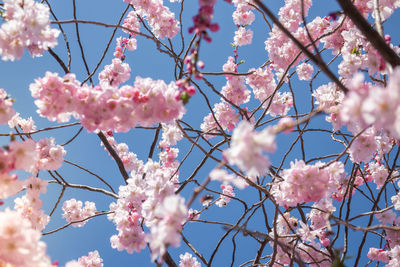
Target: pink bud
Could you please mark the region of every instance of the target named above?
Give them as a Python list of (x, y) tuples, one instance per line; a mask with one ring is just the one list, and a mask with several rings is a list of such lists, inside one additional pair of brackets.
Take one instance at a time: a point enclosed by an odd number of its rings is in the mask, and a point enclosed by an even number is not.
[(385, 35), (384, 40), (385, 38), (385, 40), (388, 45), (391, 41), (391, 36), (389, 35)]
[(212, 24), (209, 26), (209, 29), (213, 32), (217, 32), (220, 28), (218, 24), (216, 23)]
[(181, 99), (181, 92), (177, 92), (175, 95), (175, 100), (178, 101)]
[(330, 244), (330, 240), (328, 238), (324, 238), (322, 239), (321, 240), (321, 244), (326, 247)]
[(200, 69), (202, 69), (206, 66), (205, 65), (203, 61), (199, 61), (198, 60), (197, 65)]
[(194, 86), (188, 86), (186, 90), (189, 96), (193, 96), (196, 92), (196, 90)]
[(177, 80), (179, 81), (176, 81), (176, 85), (180, 88), (183, 88), (184, 84), (185, 83), (181, 80)]

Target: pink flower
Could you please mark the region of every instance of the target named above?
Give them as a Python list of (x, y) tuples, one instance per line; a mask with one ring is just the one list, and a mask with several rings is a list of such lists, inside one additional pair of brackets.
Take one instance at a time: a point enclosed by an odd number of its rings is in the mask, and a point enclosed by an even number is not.
[(88, 256), (83, 256), (78, 259), (79, 265), (80, 263), (82, 267), (103, 267), (103, 260), (101, 259), (99, 254), (97, 250), (94, 251), (90, 252), (89, 252)]
[(36, 144), (32, 139), (28, 139), (23, 142), (14, 141), (10, 143), (10, 149), (9, 151), (11, 156), (15, 158), (14, 166), (18, 169), (23, 169), (30, 172), (34, 172), (35, 170), (35, 165), (38, 159), (38, 154), (36, 150)]
[(370, 260), (374, 260), (378, 261), (387, 262), (389, 261), (389, 256), (388, 252), (382, 249), (374, 248), (370, 248), (368, 253), (367, 256)]
[(66, 152), (62, 146), (58, 145), (55, 144), (55, 142), (54, 138), (45, 138), (47, 139), (42, 139), (37, 142), (36, 148), (39, 153), (39, 157), (38, 166), (39, 169), (51, 170), (55, 170), (61, 167)]
[(311, 79), (312, 78), (313, 70), (313, 66), (307, 63), (303, 63), (299, 65), (298, 65), (296, 69), (297, 74), (300, 80), (305, 80), (307, 81)]
[[(281, 175), (283, 180), (274, 184), (272, 188), (272, 193), (276, 199), (277, 203), (285, 207), (294, 206), (298, 203), (314, 201), (316, 202), (329, 195), (333, 191), (335, 182), (341, 174), (344, 169), (340, 170), (339, 166), (332, 166), (328, 168), (321, 168), (322, 163), (318, 162), (314, 165), (308, 165), (303, 161), (296, 160), (294, 163), (292, 161), (290, 168), (283, 171)], [(338, 173), (329, 170), (330, 168), (339, 169)]]
[[(14, 116), (15, 112), (13, 108), (12, 107), (12, 99), (8, 97), (6, 92), (4, 89), (0, 88), (0, 124), (4, 124), (6, 123)], [(1, 48), (0, 50), (0, 55), (1, 53)]]
[(136, 35), (137, 34), (133, 32), (139, 32), (140, 24), (140, 22), (135, 11), (130, 11), (124, 21), (123, 27), (125, 27), (132, 31), (128, 31), (124, 29), (123, 31), (127, 33), (132, 37), (135, 37)]
[(375, 136), (371, 130), (365, 132), (356, 138), (351, 145), (349, 149), (349, 153), (353, 162), (357, 162), (358, 163), (364, 161), (368, 161), (371, 159), (372, 155), (377, 149), (377, 145), (375, 141)]
[(253, 90), (254, 96), (261, 101), (265, 100), (272, 94), (276, 87), (276, 83), (274, 78), (274, 74), (272, 72), (270, 68), (267, 67), (263, 69), (260, 68), (256, 70), (254, 69), (250, 69), (249, 72), (254, 72), (246, 77), (246, 82)]
[(396, 219), (396, 214), (391, 210), (386, 210), (386, 211), (378, 213), (375, 213), (375, 217), (383, 224), (386, 224), (393, 225)]
[[(124, 86), (119, 89), (106, 84), (92, 88), (86, 85), (81, 87), (73, 74), (68, 74), (61, 78), (56, 74), (47, 72), (45, 78), (39, 78), (30, 88), (33, 97), (38, 98), (35, 102), (39, 110), (39, 114), (46, 117), (51, 121), (57, 120), (61, 122), (67, 122), (72, 114), (76, 119), (80, 119), (83, 127), (90, 131), (112, 129), (118, 131), (126, 131), (140, 123), (145, 126), (161, 122), (169, 122), (182, 116), (185, 111), (184, 106), (181, 100), (175, 98), (178, 89), (175, 83), (166, 84), (160, 80), (154, 81), (149, 78), (136, 78), (134, 86)], [(119, 83), (126, 78), (126, 66), (121, 65), (123, 74), (118, 74), (115, 76)]]
[(193, 257), (193, 255), (187, 252), (184, 254), (182, 254), (178, 257), (180, 257), (179, 267), (200, 267), (201, 265), (197, 260), (197, 258), (195, 257)]
[[(156, 37), (162, 39), (166, 37), (168, 38), (172, 38), (180, 31), (179, 22), (175, 20), (174, 15), (169, 9), (168, 7), (164, 6), (162, 2), (157, 1), (156, 5), (153, 1), (129, 0), (125, 0), (123, 1), (132, 4), (135, 8), (137, 14), (145, 18), (148, 22), (152, 30)], [(128, 20), (128, 23), (132, 23), (133, 17), (135, 15), (131, 15)]]
[(31, 223), (17, 212), (7, 209), (4, 211), (0, 212), (0, 263), (6, 266), (17, 266), (21, 267), (42, 266), (51, 266), (50, 260), (46, 254), (46, 246), (44, 242), (40, 241), (41, 236), (41, 232), (32, 228)]
[(234, 43), (237, 46), (242, 46), (247, 45), (252, 43), (253, 33), (253, 31), (249, 29), (247, 30), (243, 27), (239, 27), (239, 28), (236, 32), (235, 30)]
[(57, 45), (57, 38), (60, 32), (59, 30), (50, 28), (49, 9), (46, 5), (29, 0), (5, 0), (3, 8), (5, 11), (4, 17), (6, 22), (1, 25), (0, 32), (0, 54), (3, 60), (15, 60), (15, 58), (20, 59), (22, 56), (25, 48), (28, 49), (33, 57), (42, 55), (44, 51)]
[(250, 25), (255, 19), (255, 17), (254, 13), (249, 10), (254, 8), (252, 7), (246, 3), (238, 3), (237, 1), (234, 3), (237, 8), (236, 9), (233, 13), (232, 15), (234, 24), (237, 25)]
[(122, 63), (122, 61), (118, 58), (114, 58), (111, 65), (106, 65), (103, 71), (99, 73), (99, 80), (101, 85), (105, 88), (109, 86), (118, 86), (123, 83), (127, 81), (130, 77), (130, 74), (131, 70), (128, 64), (126, 63)]
[[(236, 114), (234, 109), (229, 104), (224, 102), (219, 103), (215, 104), (213, 109), (215, 117), (222, 129), (232, 131), (239, 119), (237, 114)], [(216, 136), (207, 134), (210, 133), (219, 133), (219, 127), (215, 121), (211, 112), (205, 118), (204, 116), (203, 122), (200, 127), (203, 132), (206, 133), (206, 138), (210, 138)]]
[(4, 199), (13, 195), (14, 195), (23, 189), (24, 184), (23, 181), (18, 180), (16, 174), (11, 175), (7, 173), (0, 173), (0, 199)]
[(219, 207), (226, 206), (230, 201), (231, 197), (234, 197), (235, 195), (235, 193), (233, 191), (233, 187), (230, 185), (221, 185), (222, 193), (219, 198), (216, 202), (215, 204)]
[(146, 240), (150, 243), (151, 252), (152, 250), (152, 260), (165, 254), (167, 244), (168, 245), (177, 246), (180, 244), (180, 232), (182, 225), (187, 219), (187, 210), (184, 204), (184, 199), (177, 195), (172, 195), (165, 198), (161, 205), (158, 206), (155, 211), (156, 216), (159, 218), (158, 222), (151, 227), (151, 232)]
[(237, 165), (242, 170), (246, 171), (247, 175), (252, 179), (254, 179), (258, 176), (264, 175), (270, 165), (268, 157), (262, 154), (263, 152), (267, 152), (271, 153), (275, 151), (276, 146), (275, 141), (275, 135), (270, 127), (259, 133), (255, 132), (252, 125), (246, 121), (242, 121), (234, 131), (232, 137), (230, 148), (224, 151), (224, 155), (229, 163)]
[[(72, 226), (75, 227), (81, 227), (85, 225), (88, 220), (88, 217), (94, 216), (96, 212), (96, 208), (95, 203), (87, 201), (86, 200), (85, 205), (83, 208), (83, 203), (80, 201), (76, 201), (76, 199), (71, 199), (69, 200), (64, 202), (62, 209), (64, 213), (63, 212), (63, 216), (70, 224), (72, 221)], [(78, 221), (80, 222), (75, 222)]]

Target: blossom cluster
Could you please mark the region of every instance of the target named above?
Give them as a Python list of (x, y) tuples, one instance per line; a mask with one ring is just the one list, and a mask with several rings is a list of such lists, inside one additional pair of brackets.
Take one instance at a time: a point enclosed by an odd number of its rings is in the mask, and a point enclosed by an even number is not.
[(293, 105), (293, 98), (291, 94), (287, 92), (282, 93), (276, 90), (277, 86), (273, 73), (269, 67), (253, 69), (248, 70), (251, 74), (247, 76), (245, 82), (253, 89), (253, 93), (256, 99), (257, 99), (261, 102), (263, 107), (268, 109), (266, 113), (271, 116), (286, 115), (289, 111)]
[[(269, 57), (272, 62), (272, 65), (276, 71), (282, 74), (288, 67), (297, 65), (301, 61), (305, 59), (304, 55), (300, 53), (302, 51), (275, 25), (274, 25), (269, 37), (265, 42), (265, 49), (267, 50)], [(310, 43), (306, 29), (299, 26), (303, 23), (302, 14), (302, 10), (304, 11), (304, 16), (307, 16), (309, 8), (311, 7), (312, 1), (310, 0), (305, 1), (295, 0), (285, 0), (285, 4), (279, 11), (279, 18), (281, 22), (285, 27), (287, 29), (292, 32), (293, 36), (305, 45)], [(320, 42), (317, 38), (327, 31), (330, 24), (329, 20), (324, 18), (317, 17), (306, 25), (308, 31), (315, 42), (316, 46)], [(299, 75), (303, 78), (308, 78), (307, 76)], [(303, 9), (302, 7), (303, 2), (304, 4)]]
[(238, 0), (233, 1), (236, 9), (232, 14), (233, 20), (238, 29), (235, 33), (234, 38), (234, 46), (242, 46), (246, 45), (251, 44), (253, 36), (253, 31), (244, 27), (248, 27), (247, 26), (252, 24), (255, 19), (255, 16), (252, 10), (254, 7), (248, 4), (248, 1)]
[(202, 0), (199, 0), (199, 3), (200, 7), (197, 15), (194, 16), (192, 20), (194, 25), (193, 26), (189, 28), (189, 33), (194, 33), (199, 36), (202, 36), (207, 42), (211, 42), (212, 39), (208, 36), (207, 29), (208, 29), (213, 32), (215, 32), (219, 30), (219, 25), (216, 23), (211, 23), (211, 21), (213, 17), (214, 10), (214, 6), (216, 2), (216, 0), (210, 0), (206, 1)]
[[(184, 222), (188, 219), (188, 213), (183, 200), (180, 196), (174, 194), (176, 187), (175, 183), (177, 182), (176, 168), (168, 166), (162, 165), (149, 159), (143, 168), (143, 172), (132, 172), (126, 186), (121, 186), (119, 190), (119, 197), (116, 203), (111, 204), (109, 209), (115, 212), (107, 216), (115, 223), (118, 231), (118, 235), (113, 235), (110, 239), (112, 247), (120, 250), (125, 250), (129, 253), (142, 250), (148, 241), (152, 252), (153, 259), (164, 254), (168, 245), (178, 246), (180, 242), (180, 231)], [(150, 229), (150, 233), (145, 233), (141, 226), (142, 223)], [(147, 179), (142, 179), (144, 174)]]
[(39, 169), (48, 170), (56, 170), (61, 167), (66, 152), (62, 145), (58, 145), (56, 144), (54, 138), (47, 138), (39, 140), (36, 144), (36, 148), (39, 155), (38, 166)]
[(19, 115), (19, 113), (16, 113), (12, 118), (8, 120), (8, 124), (10, 128), (13, 128), (20, 127), (24, 133), (30, 133), (36, 131), (36, 126), (31, 116), (27, 119), (21, 118)]
[(137, 14), (142, 17), (146, 18), (155, 36), (158, 38), (164, 39), (165, 37), (172, 38), (180, 31), (179, 22), (175, 20), (174, 13), (171, 12), (168, 7), (164, 6), (162, 0), (151, 0), (147, 1), (135, 0), (125, 0), (123, 1), (129, 3), (134, 6)]
[(197, 258), (195, 257), (193, 257), (193, 255), (187, 252), (185, 254), (181, 254), (180, 257), (179, 267), (200, 267), (201, 265), (197, 260)]
[(47, 186), (48, 182), (37, 177), (31, 177), (23, 182), (26, 189), (26, 193), (24, 196), (16, 198), (14, 201), (14, 210), (18, 212), (21, 216), (29, 220), (31, 224), (32, 228), (42, 231), (46, 226), (50, 220), (50, 218), (42, 209), (42, 202), (40, 198), (40, 194), (44, 194), (47, 190)]
[(228, 163), (237, 165), (241, 170), (246, 171), (246, 173), (253, 181), (258, 176), (265, 175), (270, 163), (269, 158), (263, 154), (263, 152), (272, 153), (275, 151), (276, 147), (274, 129), (269, 127), (259, 132), (255, 132), (252, 124), (246, 121), (241, 121), (238, 126), (234, 131), (232, 135), (231, 144), (230, 148), (224, 151), (224, 156)]
[(74, 227), (81, 227), (85, 225), (88, 220), (88, 218), (94, 215), (96, 215), (95, 214), (97, 210), (94, 202), (92, 202), (86, 201), (84, 207), (82, 201), (78, 201), (75, 199), (71, 199), (66, 201), (65, 201), (62, 208), (63, 212), (63, 217), (68, 221), (66, 222), (72, 223), (73, 228)]
[(293, 206), (299, 203), (312, 201), (316, 202), (325, 197), (328, 197), (336, 188), (336, 186), (344, 174), (344, 168), (343, 163), (338, 162), (322, 169), (324, 163), (320, 162), (313, 165), (307, 164), (301, 160), (297, 160), (293, 163), (292, 161), (290, 168), (282, 171), (282, 181), (273, 185), (272, 192), (278, 204), (286, 207)]
[[(323, 248), (319, 243), (315, 242), (321, 232), (320, 230), (311, 230), (309, 226), (301, 221), (300, 222), (288, 212), (287, 212), (282, 215), (279, 215), (276, 221), (275, 229), (269, 234), (273, 241), (275, 237), (275, 230), (279, 244), (276, 248), (276, 263), (281, 266), (287, 266), (291, 263), (292, 243), (295, 240), (290, 233), (294, 232), (301, 237), (302, 242), (296, 245), (296, 254), (301, 260), (309, 266), (320, 266), (327, 267), (331, 266), (331, 262), (327, 255), (327, 249)], [(269, 243), (273, 246), (272, 242)]]
[(100, 257), (100, 256), (97, 250), (94, 251), (90, 252), (89, 252), (88, 256), (83, 256), (78, 259), (78, 262), (84, 267), (103, 267), (102, 261), (103, 261)]
[(218, 133), (221, 126), (222, 130), (227, 130), (232, 131), (239, 120), (239, 116), (232, 107), (232, 106), (225, 102), (221, 102), (214, 105), (213, 112), (204, 117), (203, 122), (200, 127), (203, 132), (206, 133), (205, 137), (210, 138), (214, 137), (213, 133)]
[(233, 191), (233, 187), (230, 185), (223, 185), (223, 184), (220, 186), (222, 190), (222, 194), (220, 194), (220, 196), (218, 200), (217, 200), (215, 204), (219, 207), (222, 207), (227, 205), (230, 201), (231, 197), (234, 197), (235, 195), (235, 193)]
[(8, 97), (6, 92), (4, 89), (0, 88), (0, 124), (4, 124), (8, 122), (14, 115), (15, 114), (15, 110), (12, 107), (12, 99)]
[(46, 244), (42, 241), (40, 241), (41, 233), (38, 229), (33, 228), (29, 220), (23, 217), (20, 213), (8, 209), (0, 212), (0, 265), (5, 266), (9, 266), (30, 267), (34, 266), (53, 267), (55, 266), (50, 263), (50, 258), (46, 255)]
[(173, 146), (177, 144), (177, 142), (183, 138), (183, 136), (182, 132), (179, 128), (175, 122), (174, 123), (170, 123), (168, 124), (162, 123), (162, 139), (160, 143), (160, 147)]
[[(232, 102), (233, 104), (238, 105), (246, 103), (250, 100), (250, 91), (246, 88), (244, 80), (245, 80), (243, 76), (230, 75), (226, 75), (227, 82), (225, 86), (221, 90), (222, 95), (228, 100)], [(226, 72), (236, 72), (237, 66), (233, 57), (229, 57), (227, 62), (224, 64), (223, 69)]]
[(36, 164), (38, 157), (36, 149), (36, 145), (34, 141), (30, 139), (28, 139), (23, 142), (13, 141), (9, 144), (9, 149), (7, 150), (0, 149), (0, 199), (3, 199), (13, 195), (20, 191), (24, 187), (24, 182), (17, 179), (17, 174), (10, 174), (10, 172), (14, 170), (19, 169), (25, 170), (29, 172), (34, 172), (36, 169)]
[(78, 261), (75, 260), (67, 262), (68, 263), (64, 266), (67, 267), (103, 267), (103, 261), (99, 254), (97, 250), (89, 252), (88, 256), (83, 256), (78, 259)]
[(184, 107), (181, 101), (175, 99), (177, 88), (174, 82), (167, 85), (161, 80), (155, 81), (149, 78), (143, 78), (137, 77), (133, 86), (126, 85), (121, 88), (96, 86), (92, 88), (86, 85), (80, 86), (78, 82), (73, 74), (67, 74), (62, 78), (55, 73), (47, 72), (45, 77), (37, 79), (34, 84), (31, 84), (30, 89), (33, 97), (37, 99), (35, 102), (38, 108), (38, 113), (52, 121), (57, 120), (60, 122), (68, 121), (72, 115), (76, 118), (80, 119), (83, 126), (89, 131), (113, 129), (116, 131), (127, 131), (139, 124), (146, 126), (161, 122), (168, 122), (174, 119), (180, 118), (184, 112)]
[(103, 71), (99, 73), (99, 79), (100, 85), (104, 88), (106, 88), (110, 86), (117, 87), (121, 84), (129, 80), (130, 76), (131, 69), (127, 63), (123, 63), (120, 58), (114, 58), (111, 65), (106, 65)]
[[(388, 245), (390, 246), (385, 246), (384, 249), (380, 248), (371, 247), (368, 252), (367, 256), (370, 260), (374, 261), (378, 261), (383, 262), (388, 264), (384, 266), (398, 266), (400, 263), (400, 236), (398, 231), (388, 229), (385, 237)], [(393, 226), (400, 226), (400, 219), (392, 209), (383, 209), (385, 210), (380, 210), (375, 213), (375, 217), (383, 224)], [(399, 201), (399, 194), (391, 197), (395, 210), (399, 210), (400, 209), (398, 205)]]
[[(243, 103), (247, 103), (250, 99), (250, 91), (246, 87), (244, 83), (244, 78), (239, 76), (229, 74), (225, 76), (227, 80), (226, 85), (222, 88), (221, 92), (224, 97), (220, 102), (215, 104), (212, 112), (205, 116), (202, 123), (200, 127), (202, 131), (206, 133), (206, 137), (210, 138), (214, 136), (207, 133), (219, 133), (218, 129), (232, 131), (239, 120), (239, 116), (228, 102), (229, 101), (234, 104), (239, 105)], [(229, 57), (227, 61), (223, 66), (223, 72), (237, 72), (237, 65), (233, 57)]]
[[(137, 42), (136, 38), (135, 38), (140, 31), (140, 24), (137, 13), (134, 11), (130, 11), (124, 21), (123, 27), (124, 27), (123, 31), (129, 34), (129, 38), (118, 37), (117, 40), (117, 46), (116, 46), (114, 54), (115, 58), (120, 59), (122, 62), (125, 58), (125, 57), (124, 53), (126, 49), (132, 51), (137, 49)], [(126, 70), (127, 69), (126, 65), (121, 70), (125, 69)], [(118, 73), (122, 71), (117, 70), (117, 74)], [(122, 66), (119, 62), (118, 66)]]
[(1, 25), (0, 32), (0, 54), (3, 60), (11, 60), (20, 59), (24, 53), (24, 49), (28, 49), (33, 57), (40, 56), (42, 55), (44, 51), (57, 45), (57, 38), (60, 32), (59, 30), (50, 28), (49, 9), (45, 4), (38, 3), (33, 0), (4, 0), (4, 6), (2, 7), (5, 11), (3, 15), (5, 22)]
[(350, 92), (343, 101), (341, 112), (340, 111), (341, 120), (347, 123), (347, 127), (354, 132), (358, 131), (371, 124), (378, 130), (383, 130), (389, 132), (392, 137), (396, 138), (400, 138), (400, 111), (399, 107), (400, 99), (399, 81), (400, 77), (400, 68), (396, 68), (389, 77), (389, 81), (386, 88), (378, 86), (373, 86), (363, 81), (363, 77), (360, 75), (354, 77), (351, 81), (351, 90)]

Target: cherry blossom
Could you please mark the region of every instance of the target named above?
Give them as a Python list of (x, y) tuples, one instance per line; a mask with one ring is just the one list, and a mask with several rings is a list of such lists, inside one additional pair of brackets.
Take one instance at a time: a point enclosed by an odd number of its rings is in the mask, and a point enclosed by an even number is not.
[[(89, 217), (95, 215), (96, 211), (96, 207), (94, 202), (85, 201), (85, 205), (84, 207), (82, 201), (78, 201), (75, 199), (71, 199), (69, 200), (64, 202), (62, 209), (64, 213), (63, 212), (63, 216), (70, 224), (71, 222), (73, 227), (81, 227), (85, 225)], [(74, 222), (77, 221), (79, 222)]]
[(84, 267), (103, 267), (102, 260), (97, 250), (91, 252), (89, 252), (88, 256), (83, 256), (78, 259), (79, 264)]
[(42, 55), (44, 51), (57, 45), (57, 38), (60, 32), (59, 30), (50, 28), (49, 9), (46, 5), (30, 0), (4, 0), (4, 7), (5, 12), (3, 16), (6, 22), (1, 25), (0, 32), (0, 54), (3, 60), (11, 60), (20, 59), (24, 52), (24, 48), (28, 49), (33, 57), (40, 56)]
[(15, 112), (13, 108), (12, 107), (12, 99), (8, 97), (6, 92), (4, 89), (0, 88), (0, 124), (4, 124), (6, 123), (14, 116)]
[(193, 257), (193, 255), (187, 252), (184, 254), (182, 254), (178, 257), (180, 257), (179, 267), (200, 267), (201, 265), (197, 260), (197, 258), (195, 257)]
[(4, 211), (0, 212), (0, 264), (7, 266), (17, 266), (26, 267), (34, 265), (41, 266), (51, 267), (50, 259), (46, 254), (46, 246), (44, 242), (40, 241), (41, 233), (37, 230), (33, 229), (29, 220), (23, 217), (18, 212), (7, 209)]
[(232, 137), (232, 142), (230, 148), (224, 152), (224, 156), (230, 164), (234, 164), (246, 172), (248, 176), (254, 179), (258, 176), (263, 176), (270, 164), (267, 156), (263, 155), (263, 152), (273, 153), (276, 147), (275, 140), (275, 135), (272, 128), (267, 128), (261, 132), (258, 133), (253, 130), (253, 126), (247, 121), (242, 121), (234, 131)]

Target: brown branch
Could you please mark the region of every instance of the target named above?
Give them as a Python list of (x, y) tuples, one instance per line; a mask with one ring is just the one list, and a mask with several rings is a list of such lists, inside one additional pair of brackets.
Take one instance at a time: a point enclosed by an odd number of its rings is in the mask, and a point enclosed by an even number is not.
[(99, 137), (108, 151), (114, 159), (116, 162), (120, 171), (125, 181), (126, 182), (129, 178), (129, 176), (127, 172), (121, 159), (114, 149), (108, 141), (105, 135), (100, 131), (98, 134)]

